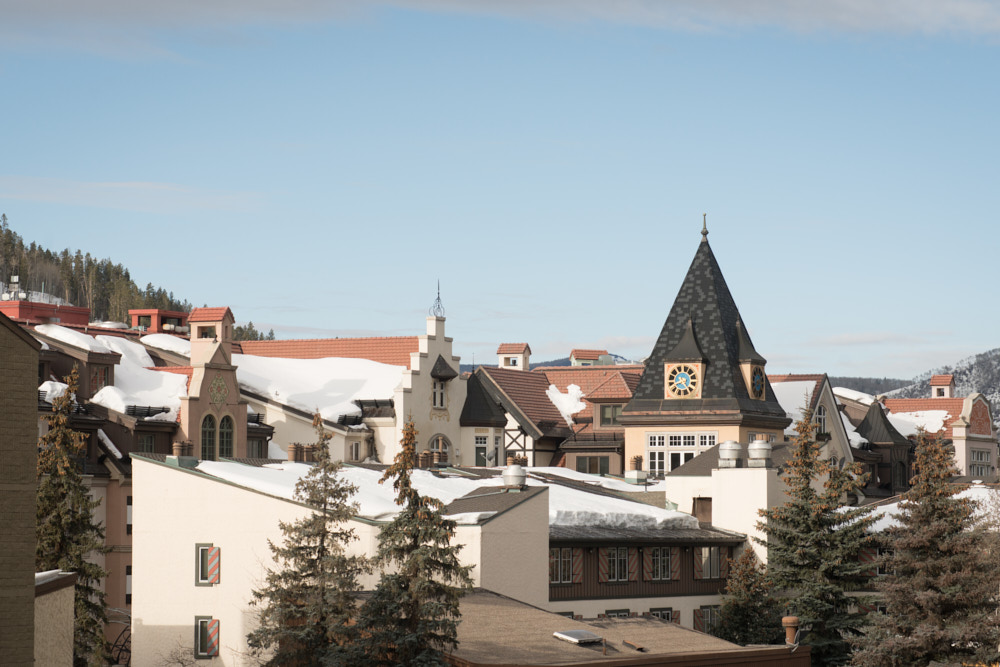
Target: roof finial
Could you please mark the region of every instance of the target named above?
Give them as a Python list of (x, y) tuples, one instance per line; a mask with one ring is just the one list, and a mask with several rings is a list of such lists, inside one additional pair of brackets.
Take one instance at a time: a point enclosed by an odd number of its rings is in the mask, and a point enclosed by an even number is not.
[(707, 226), (707, 213), (703, 213), (703, 228), (701, 233), (703, 238), (702, 241), (707, 243), (707, 237), (708, 233)]
[(435, 317), (444, 318), (445, 316), (445, 311), (440, 296), (440, 279), (437, 282), (437, 297), (429, 310), (429, 314)]

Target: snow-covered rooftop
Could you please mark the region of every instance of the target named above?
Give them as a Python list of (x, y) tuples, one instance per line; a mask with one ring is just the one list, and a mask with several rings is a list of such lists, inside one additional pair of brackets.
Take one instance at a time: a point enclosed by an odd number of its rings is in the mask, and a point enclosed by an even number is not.
[(190, 357), (190, 341), (179, 337), (168, 334), (158, 334), (160, 333), (141, 336), (140, 341), (148, 346)]
[(792, 419), (792, 423), (784, 430), (786, 434), (794, 435), (796, 431), (796, 425), (802, 418), (804, 409), (811, 403), (812, 394), (817, 384), (813, 379), (808, 381), (792, 381), (771, 383), (772, 388), (779, 403), (786, 413), (788, 417)]
[(364, 359), (338, 358), (308, 359), (292, 359), (233, 354), (233, 363), (238, 367), (237, 376), (240, 385), (252, 392), (266, 396), (278, 402), (312, 412), (318, 410), (324, 418), (334, 420), (344, 414), (355, 414), (360, 411), (352, 401), (360, 399), (392, 399), (396, 387), (400, 385), (405, 367), (384, 364)]
[(124, 414), (127, 405), (161, 406), (169, 408), (169, 412), (156, 415), (148, 419), (171, 421), (176, 420), (181, 397), (186, 395), (187, 387), (187, 376), (150, 370), (155, 365), (142, 345), (123, 338), (111, 336), (98, 336), (94, 339), (96, 344), (103, 346), (106, 350), (121, 353), (121, 360), (115, 369), (115, 386), (106, 386), (94, 395), (90, 401)]
[[(979, 483), (975, 483), (958, 494), (959, 497), (971, 499), (977, 502), (976, 512), (978, 516), (995, 516), (1000, 508), (1000, 489), (989, 487)], [(881, 532), (890, 527), (899, 526), (898, 514), (900, 510), (900, 501), (877, 506), (872, 513), (877, 517), (871, 528), (872, 532)]]
[[(108, 353), (113, 351), (92, 336), (59, 325), (51, 324), (40, 324), (35, 327), (35, 331), (45, 336), (83, 350), (101, 353)], [(103, 336), (99, 338), (107, 338)]]
[[(698, 528), (698, 521), (689, 514), (589, 492), (545, 481), (530, 474), (537, 469), (528, 468), (528, 486), (549, 486), (549, 525), (651, 528)], [(242, 486), (292, 500), (296, 481), (311, 468), (308, 464), (290, 462), (256, 467), (233, 462), (201, 461), (197, 470)], [(382, 473), (365, 468), (346, 466), (342, 469), (342, 476), (359, 488), (353, 499), (359, 506), (358, 516), (375, 520), (389, 520), (399, 511), (391, 483), (379, 484)], [(413, 470), (414, 487), (423, 495), (437, 498), (446, 504), (482, 486), (503, 486), (503, 478), (479, 479), (458, 474), (437, 476), (426, 470)], [(538, 469), (548, 472), (553, 469)]]
[(586, 407), (586, 404), (581, 400), (584, 395), (580, 387), (574, 383), (567, 386), (567, 391), (564, 395), (554, 384), (550, 384), (546, 392), (546, 395), (560, 413), (563, 418), (569, 426), (573, 426), (574, 422), (572, 416)]
[(836, 396), (849, 400), (861, 403), (865, 405), (869, 405), (874, 401), (874, 397), (871, 395), (863, 392), (841, 387), (834, 387), (833, 391)]

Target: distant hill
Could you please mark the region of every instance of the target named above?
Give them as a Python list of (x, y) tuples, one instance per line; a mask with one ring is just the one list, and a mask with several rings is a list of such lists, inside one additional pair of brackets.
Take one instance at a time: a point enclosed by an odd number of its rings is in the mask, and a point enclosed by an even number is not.
[[(529, 367), (531, 369), (542, 367), (554, 367), (571, 366), (570, 357), (566, 357), (553, 360), (531, 363)], [(494, 363), (478, 364), (460, 364), (460, 372), (473, 372), (477, 366), (489, 366), (494, 367), (498, 364)], [(634, 362), (622, 356), (611, 353), (610, 356), (614, 357), (617, 363), (622, 364), (630, 364)]]
[(955, 378), (957, 396), (965, 396), (973, 392), (980, 392), (988, 399), (993, 407), (994, 417), (1000, 417), (997, 409), (1000, 404), (1000, 347), (989, 351), (971, 356), (958, 362), (953, 366), (945, 366), (928, 371), (920, 375), (911, 383), (894, 391), (888, 392), (890, 396), (900, 398), (922, 398), (931, 396), (929, 382), (932, 375), (939, 374), (953, 374)]
[(831, 386), (836, 387), (841, 387), (858, 391), (873, 395), (882, 394), (908, 386), (912, 384), (914, 380), (886, 378), (848, 377), (830, 377)]

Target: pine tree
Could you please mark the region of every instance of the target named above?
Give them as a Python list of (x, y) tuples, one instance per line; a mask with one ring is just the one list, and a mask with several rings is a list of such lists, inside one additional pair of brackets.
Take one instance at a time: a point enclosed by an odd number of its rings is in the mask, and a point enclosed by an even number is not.
[(765, 520), (757, 525), (765, 532), (768, 551), (768, 567), (772, 580), (777, 588), (788, 592), (787, 606), (790, 613), (800, 618), (803, 643), (811, 646), (812, 664), (817, 665), (840, 665), (846, 663), (850, 655), (848, 636), (856, 634), (865, 617), (856, 610), (857, 599), (846, 595), (847, 591), (863, 588), (870, 577), (860, 557), (862, 550), (873, 541), (867, 531), (873, 520), (868, 508), (844, 508), (843, 500), (863, 488), (866, 478), (858, 464), (841, 469), (820, 458), (821, 445), (815, 440), (811, 411), (807, 411), (796, 426), (797, 435), (792, 442), (792, 458), (782, 473), (789, 498), (784, 505), (759, 512)]
[(882, 537), (887, 554), (882, 557), (882, 569), (891, 573), (878, 578), (875, 583), (886, 613), (873, 613), (863, 636), (856, 641), (855, 663), (862, 667), (906, 665), (926, 665), (933, 661), (949, 663), (996, 663), (1000, 633), (996, 596), (999, 577), (992, 559), (996, 557), (996, 536), (988, 532), (976, 514), (976, 502), (958, 495), (962, 487), (948, 483), (958, 472), (953, 463), (953, 450), (938, 437), (920, 433), (917, 440), (915, 473), (910, 490), (903, 494), (897, 515), (899, 524), (886, 530)]
[(331, 459), (329, 451), (330, 434), (324, 430), (321, 416), (317, 413), (312, 421), (317, 433), (316, 464), (296, 485), (294, 498), (316, 509), (311, 514), (292, 523), (280, 523), (284, 538), (282, 545), (268, 543), (281, 569), (268, 571), (264, 587), (253, 592), (253, 602), (261, 607), (259, 627), (248, 635), (248, 644), (255, 655), (266, 656), (265, 665), (350, 665), (355, 636), (353, 620), (355, 614), (358, 577), (369, 569), (366, 557), (346, 554), (346, 547), (357, 538), (347, 523), (356, 513), (357, 507), (349, 501), (357, 489), (338, 474), (343, 464)]
[(395, 519), (380, 531), (377, 561), (385, 569), (376, 588), (361, 610), (358, 623), (367, 664), (420, 666), (445, 664), (443, 652), (456, 648), (460, 597), (471, 587), (470, 566), (460, 566), (457, 556), (462, 546), (449, 544), (455, 529), (455, 522), (443, 519), (441, 502), (434, 498), (421, 496), (413, 486), (411, 477), (416, 458), (416, 431), (411, 419), (404, 426), (400, 451), (385, 472), (380, 483), (392, 478), (397, 495), (396, 502), (402, 509)]
[(740, 645), (780, 643), (782, 635), (781, 624), (781, 604), (771, 593), (773, 586), (764, 567), (759, 561), (752, 548), (745, 548), (738, 558), (731, 564), (726, 589), (726, 598), (719, 612), (719, 620), (712, 631), (715, 636)]
[(74, 637), (74, 665), (104, 664), (107, 649), (103, 631), (106, 620), (105, 596), (99, 585), (108, 573), (95, 563), (87, 560), (89, 556), (106, 553), (103, 528), (93, 520), (93, 512), (101, 502), (90, 497), (80, 470), (80, 462), (86, 454), (84, 435), (71, 429), (69, 421), (78, 384), (78, 375), (75, 368), (65, 380), (68, 386), (64, 394), (52, 400), (52, 414), (47, 417), (48, 431), (40, 438), (37, 468), (38, 482), (36, 520), (36, 570), (43, 571), (58, 569), (76, 573)]

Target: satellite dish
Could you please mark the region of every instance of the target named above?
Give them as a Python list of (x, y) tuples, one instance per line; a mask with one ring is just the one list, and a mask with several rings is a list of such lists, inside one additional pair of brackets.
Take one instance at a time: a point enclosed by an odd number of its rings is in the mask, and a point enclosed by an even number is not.
[(486, 454), (486, 459), (487, 463), (492, 464), (496, 461), (496, 450), (491, 448)]

